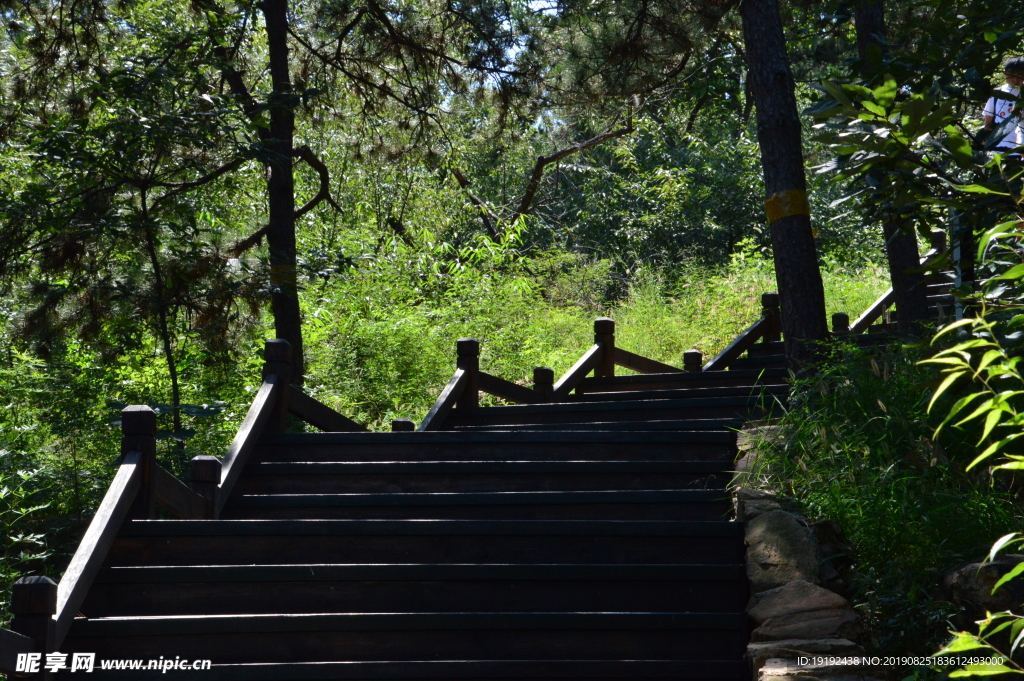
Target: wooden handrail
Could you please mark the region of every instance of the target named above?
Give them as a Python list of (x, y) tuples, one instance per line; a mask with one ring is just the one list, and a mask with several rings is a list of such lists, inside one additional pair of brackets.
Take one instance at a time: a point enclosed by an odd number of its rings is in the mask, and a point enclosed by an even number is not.
[(123, 458), (119, 468), (58, 586), (55, 637), (55, 650), (59, 648), (80, 608), (88, 590), (93, 582), (142, 485), (142, 452), (127, 452)]
[(622, 349), (623, 348), (615, 347), (613, 353), (615, 364), (621, 366), (643, 373), (681, 373), (683, 370), (676, 367), (653, 360)]
[(554, 386), (551, 399), (557, 399), (565, 397), (572, 391), (587, 374), (601, 363), (604, 358), (605, 350), (604, 345), (600, 343), (594, 343), (574, 365)]
[(11, 675), (16, 672), (17, 656), (21, 654), (40, 652), (38, 642), (32, 638), (7, 629), (0, 628), (0, 672)]
[(288, 390), (289, 396), (287, 407), (289, 413), (324, 432), (365, 432), (367, 428), (341, 414), (306, 394), (294, 386), (289, 386)]
[(153, 492), (156, 504), (180, 519), (203, 519), (206, 515), (206, 500), (160, 466), (154, 466), (152, 473)]
[(450, 411), (455, 405), (468, 383), (468, 375), (464, 369), (457, 369), (419, 426), (416, 430), (420, 432), (439, 429)]
[(726, 348), (704, 365), (703, 371), (723, 370), (734, 360), (772, 329), (774, 319), (769, 315), (765, 315), (749, 327), (730, 343)]
[(891, 288), (876, 299), (849, 327), (849, 333), (854, 334), (865, 332), (870, 325), (876, 321), (895, 300), (895, 291)]
[(537, 403), (544, 400), (534, 390), (481, 371), (478, 375), (478, 384), (479, 390), (498, 397), (521, 404), (528, 404)]
[[(857, 334), (865, 332), (895, 301), (895, 294), (894, 289), (890, 288), (880, 296), (854, 321), (849, 326), (849, 334)], [(926, 267), (946, 255), (948, 250), (933, 248), (921, 257), (920, 263), (922, 267)]]
[(274, 411), (276, 398), (279, 393), (283, 392), (284, 386), (276, 374), (270, 373), (265, 376), (262, 384), (223, 460), (221, 478), (217, 493), (217, 517), (223, 508), (232, 489), (251, 451), (262, 434)]

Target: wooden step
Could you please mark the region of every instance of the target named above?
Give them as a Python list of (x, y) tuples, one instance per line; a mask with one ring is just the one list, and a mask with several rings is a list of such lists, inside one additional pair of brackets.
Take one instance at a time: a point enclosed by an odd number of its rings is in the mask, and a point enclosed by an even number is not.
[(549, 563), (613, 562), (618, 563), (689, 563), (710, 564), (733, 563), (743, 560), (742, 524), (722, 521), (492, 520), (229, 520), (207, 521), (137, 520), (128, 523), (109, 551), (105, 566), (227, 564), (320, 563), (366, 562), (371, 563), (489, 563), (494, 562)]
[(183, 657), (212, 659), (218, 663), (350, 660), (389, 661), (491, 659), (586, 659), (609, 660), (646, 659), (740, 659), (747, 643), (745, 613), (640, 612), (532, 612), (436, 613), (354, 613), (210, 615), (203, 616), (83, 618), (75, 620), (61, 652), (90, 651), (100, 658), (123, 657), (155, 657), (172, 652)]
[(750, 419), (730, 417), (715, 419), (628, 421), (609, 422), (605, 421), (552, 423), (536, 423), (528, 422), (512, 424), (456, 425), (454, 430), (461, 431), (609, 431), (622, 432), (669, 431), (695, 430), (700, 431), (737, 431)]
[(575, 391), (578, 394), (597, 392), (617, 392), (622, 391), (676, 389), (702, 386), (707, 387), (750, 386), (763, 382), (772, 383), (788, 379), (788, 371), (784, 369), (771, 369), (763, 372), (754, 370), (740, 370), (697, 372), (686, 372), (663, 374), (644, 374), (608, 377), (592, 377), (583, 379)]
[(731, 480), (731, 464), (720, 461), (447, 461), (413, 462), (393, 462), (265, 463), (249, 464), (236, 485), (235, 494), (393, 492), (450, 492), (648, 489), (660, 485), (675, 488), (722, 488)]
[(444, 428), (449, 429), (464, 425), (477, 425), (603, 421), (633, 422), (653, 420), (735, 417), (762, 418), (771, 412), (773, 400), (760, 397), (713, 397), (701, 399), (668, 399), (605, 401), (490, 407), (465, 410), (453, 409), (444, 423)]
[(255, 447), (251, 461), (311, 462), (350, 461), (539, 461), (618, 460), (639, 454), (646, 460), (732, 460), (735, 444), (735, 432), (716, 431), (590, 433), (538, 432), (519, 431), (510, 433), (437, 431), (418, 433), (310, 433), (275, 435), (266, 437)]
[(585, 402), (631, 400), (662, 399), (697, 399), (721, 397), (735, 397), (784, 396), (788, 395), (790, 388), (787, 383), (774, 383), (749, 386), (703, 387), (657, 390), (645, 390), (610, 392), (585, 393), (581, 395), (571, 395), (565, 402)]
[(784, 355), (785, 351), (784, 342), (780, 341), (767, 343), (763, 342), (756, 343), (747, 350), (747, 357), (760, 357), (776, 355)]
[(334, 494), (274, 494), (233, 496), (221, 515), (223, 519), (397, 518), (402, 519), (545, 519), (670, 520), (726, 520), (731, 511), (731, 502), (724, 490), (683, 490), (655, 489), (620, 491), (555, 491)]
[(214, 665), (211, 671), (170, 671), (159, 677), (174, 680), (194, 680), (197, 673), (217, 681), (305, 681), (436, 680), (463, 679), (477, 681), (493, 679), (505, 681), (570, 680), (576, 681), (662, 679), (693, 681), (740, 681), (749, 675), (747, 662), (734, 660), (576, 660), (470, 660), (450, 661), (281, 663), (222, 665)]
[(729, 363), (730, 370), (734, 369), (741, 370), (759, 369), (763, 370), (785, 368), (786, 364), (786, 358), (784, 354), (769, 354), (752, 357), (744, 357), (738, 358)]
[(90, 617), (267, 613), (374, 612), (512, 612), (521, 611), (600, 612), (633, 611), (741, 612), (746, 604), (745, 573), (742, 565), (468, 564), (316, 565), (251, 565), (109, 568), (102, 570), (81, 611)]

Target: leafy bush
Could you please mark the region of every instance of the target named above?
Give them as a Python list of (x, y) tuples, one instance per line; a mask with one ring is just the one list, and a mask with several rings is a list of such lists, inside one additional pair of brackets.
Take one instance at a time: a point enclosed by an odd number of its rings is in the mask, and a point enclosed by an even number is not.
[(927, 417), (927, 384), (935, 379), (933, 371), (916, 363), (921, 349), (899, 347), (872, 358), (849, 344), (834, 349), (816, 377), (796, 383), (790, 410), (781, 420), (783, 436), (777, 443), (762, 443), (759, 474), (763, 485), (778, 485), (801, 501), (810, 518), (837, 520), (858, 551), (849, 596), (870, 624), (874, 648), (881, 653), (925, 653), (940, 644), (955, 606), (942, 600), (938, 590), (940, 573), (984, 551), (994, 538), (1024, 525), (1011, 495), (994, 487), (990, 478), (965, 473), (970, 447), (949, 437), (942, 445), (931, 439), (933, 428)]

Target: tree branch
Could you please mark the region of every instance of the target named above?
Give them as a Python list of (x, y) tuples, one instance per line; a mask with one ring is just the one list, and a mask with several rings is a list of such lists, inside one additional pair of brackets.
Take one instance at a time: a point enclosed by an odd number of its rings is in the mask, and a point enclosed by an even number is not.
[(341, 212), (341, 208), (330, 195), (330, 180), (328, 168), (307, 145), (303, 145), (293, 149), (293, 155), (305, 161), (319, 174), (320, 186), (317, 194), (301, 207), (294, 212), (296, 220), (326, 199), (335, 209)]
[(149, 185), (172, 188), (167, 192), (152, 202), (151, 208), (155, 208), (166, 200), (176, 195), (194, 188), (204, 185), (225, 174), (238, 168), (247, 159), (243, 158), (238, 158), (221, 166), (202, 177), (196, 180), (188, 182), (174, 183), (155, 181), (149, 183)]
[(532, 174), (515, 215), (517, 217), (528, 212), (539, 188), (545, 167), (549, 164), (573, 154), (578, 153), (607, 141), (632, 133), (634, 130), (631, 119), (624, 128), (598, 135), (556, 152), (548, 156), (542, 156), (538, 157)]
[(237, 242), (227, 249), (229, 254), (233, 257), (238, 257), (246, 251), (260, 244), (263, 238), (269, 230), (269, 223), (250, 236)]
[(501, 221), (491, 210), (488, 204), (475, 195), (469, 188), (471, 184), (467, 178), (456, 168), (452, 168), (452, 172), (460, 186), (467, 194), (472, 204), (480, 210), (482, 220), (487, 231), (493, 239), (498, 239), (498, 234), (495, 225)]

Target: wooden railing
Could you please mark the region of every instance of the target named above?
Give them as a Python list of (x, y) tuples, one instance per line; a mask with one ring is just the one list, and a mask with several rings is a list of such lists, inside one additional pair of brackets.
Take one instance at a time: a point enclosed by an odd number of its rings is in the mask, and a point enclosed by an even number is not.
[(179, 519), (217, 519), (253, 448), (264, 433), (283, 432), (287, 427), (289, 414), (327, 432), (366, 431), (363, 427), (288, 384), (291, 376), (291, 346), (284, 340), (269, 340), (266, 345), (262, 384), (223, 460), (210, 456), (196, 456), (191, 462), (191, 485), (186, 485), (156, 463), (156, 413), (148, 406), (130, 406), (122, 411), (122, 455), (119, 468), (59, 584), (45, 577), (24, 577), (15, 582), (12, 593), (13, 631), (0, 628), (0, 672), (14, 674), (18, 653), (51, 652), (59, 649), (118, 533), (129, 519), (157, 518), (157, 509)]
[(781, 336), (781, 313), (778, 293), (764, 293), (761, 298), (762, 304), (762, 317), (743, 332), (724, 349), (703, 367), (703, 371), (713, 371), (725, 369), (744, 352), (748, 351), (757, 341), (770, 342), (777, 342)]
[[(543, 403), (565, 399), (591, 374), (596, 377), (611, 377), (617, 366), (648, 374), (695, 372), (724, 369), (728, 364), (759, 340), (769, 342), (778, 340), (781, 328), (777, 294), (769, 293), (762, 296), (764, 316), (704, 367), (702, 353), (697, 350), (690, 350), (683, 354), (683, 369), (639, 355), (615, 346), (615, 322), (608, 318), (596, 319), (594, 325), (594, 342), (562, 377), (555, 381), (553, 371), (547, 367), (534, 368), (532, 388), (514, 383), (479, 370), (480, 345), (474, 338), (458, 339), (456, 371), (416, 430), (421, 432), (440, 429), (453, 409), (470, 409), (478, 407), (480, 391), (519, 404)], [(406, 418), (394, 421), (393, 430), (413, 430)]]
[[(832, 316), (833, 333), (837, 335), (858, 334), (867, 332), (871, 326), (877, 322), (895, 302), (895, 291), (891, 288), (876, 299), (857, 319), (850, 323), (847, 313), (837, 313)], [(920, 263), (922, 267), (927, 267), (934, 263), (947, 253), (946, 238), (945, 232), (936, 230), (931, 233), (931, 249), (921, 258)]]

